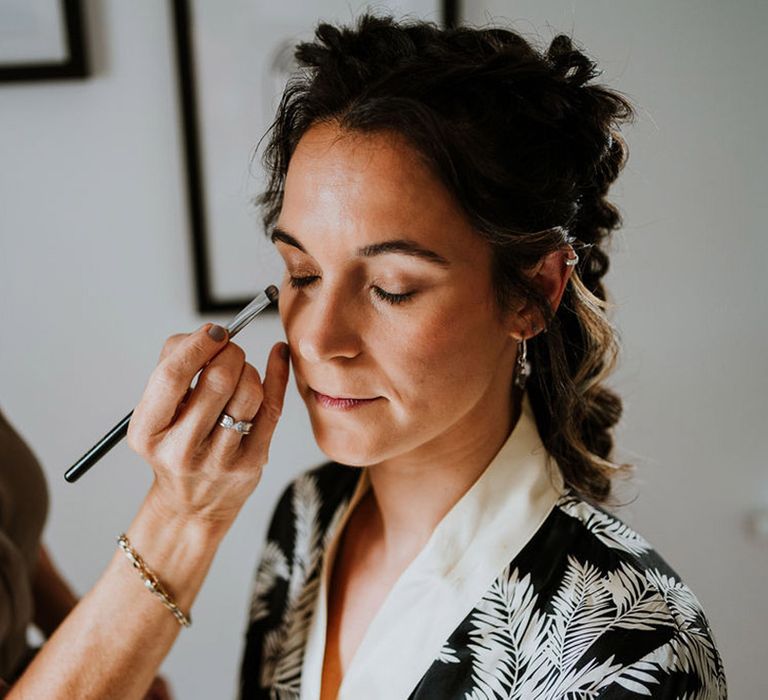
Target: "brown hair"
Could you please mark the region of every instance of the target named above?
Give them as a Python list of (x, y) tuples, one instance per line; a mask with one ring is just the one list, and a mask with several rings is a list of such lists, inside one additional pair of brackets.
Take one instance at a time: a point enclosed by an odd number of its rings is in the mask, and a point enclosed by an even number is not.
[[(630, 467), (612, 463), (612, 429), (622, 414), (622, 400), (602, 383), (615, 366), (618, 350), (617, 333), (606, 317), (608, 305), (602, 279), (608, 269), (607, 241), (622, 219), (605, 195), (626, 161), (627, 147), (617, 130), (634, 116), (630, 102), (622, 94), (591, 82), (599, 74), (594, 63), (563, 34), (556, 36), (544, 53), (508, 28), (441, 28), (433, 23), (364, 13), (353, 28), (320, 23), (315, 30), (315, 41), (299, 43), (294, 52), (300, 68), (289, 80), (270, 131), (263, 161), (270, 177), (268, 187), (257, 199), (267, 234), (279, 215), (289, 160), (301, 136), (315, 123), (334, 121), (344, 129), (365, 132), (393, 130), (407, 139), (454, 196), (478, 233), (493, 249), (493, 276), (499, 310), (507, 309), (513, 299), (529, 298), (540, 307), (548, 331), (527, 341), (533, 368), (527, 387), (543, 442), (560, 467), (566, 484), (589, 501), (605, 503), (611, 492), (611, 476)], [(570, 242), (581, 256), (555, 314), (523, 273), (547, 253), (563, 247)]]

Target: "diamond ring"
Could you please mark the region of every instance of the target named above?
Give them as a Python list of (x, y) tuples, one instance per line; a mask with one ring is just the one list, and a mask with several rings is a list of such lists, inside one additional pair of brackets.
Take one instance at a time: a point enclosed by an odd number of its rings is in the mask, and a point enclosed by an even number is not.
[(239, 421), (235, 419), (227, 413), (222, 413), (219, 418), (218, 425), (225, 428), (232, 429), (243, 435), (249, 434), (253, 424), (247, 421)]

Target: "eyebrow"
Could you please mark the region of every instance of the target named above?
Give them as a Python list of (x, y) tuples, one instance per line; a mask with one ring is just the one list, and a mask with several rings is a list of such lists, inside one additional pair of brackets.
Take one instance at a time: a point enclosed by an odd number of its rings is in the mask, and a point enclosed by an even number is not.
[[(423, 247), (411, 240), (405, 239), (393, 239), (357, 248), (357, 255), (363, 257), (372, 257), (389, 253), (397, 253), (420, 258), (444, 268), (450, 267), (450, 261), (436, 252)], [(306, 254), (309, 254), (303, 245), (292, 235), (280, 227), (275, 226), (272, 230), (271, 239), (273, 243), (280, 241), (288, 245), (295, 247)]]

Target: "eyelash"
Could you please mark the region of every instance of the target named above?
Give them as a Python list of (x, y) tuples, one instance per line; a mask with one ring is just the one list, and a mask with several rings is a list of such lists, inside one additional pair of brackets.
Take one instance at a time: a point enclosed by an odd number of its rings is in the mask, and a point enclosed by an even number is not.
[[(397, 305), (409, 301), (414, 294), (414, 292), (399, 294), (390, 293), (374, 285), (373, 289), (376, 295), (384, 301), (392, 305)], [(317, 280), (319, 276), (312, 276), (298, 277), (290, 276), (290, 287), (298, 289), (307, 287)]]

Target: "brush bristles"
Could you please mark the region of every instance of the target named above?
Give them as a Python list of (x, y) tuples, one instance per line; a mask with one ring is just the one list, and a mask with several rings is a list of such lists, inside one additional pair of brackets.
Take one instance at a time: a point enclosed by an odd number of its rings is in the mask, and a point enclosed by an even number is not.
[(277, 301), (279, 294), (279, 290), (275, 285), (271, 285), (264, 290), (266, 294), (272, 303), (274, 303)]

